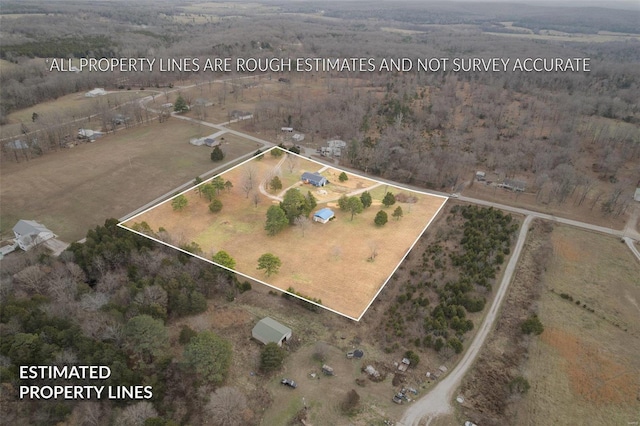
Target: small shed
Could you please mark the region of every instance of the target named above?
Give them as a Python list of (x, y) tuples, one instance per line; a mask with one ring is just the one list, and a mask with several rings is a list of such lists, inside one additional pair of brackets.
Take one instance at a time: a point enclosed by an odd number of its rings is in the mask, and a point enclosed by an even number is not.
[(323, 208), (315, 213), (313, 217), (313, 221), (322, 223), (326, 223), (334, 217), (334, 212), (329, 208)]
[(319, 173), (315, 172), (316, 173), (304, 172), (301, 177), (301, 180), (305, 183), (309, 183), (313, 185), (313, 186), (320, 187), (324, 186), (328, 184), (328, 180), (323, 176)]
[(269, 317), (265, 317), (255, 325), (252, 331), (252, 337), (264, 344), (273, 343), (277, 343), (279, 347), (292, 336), (292, 330)]

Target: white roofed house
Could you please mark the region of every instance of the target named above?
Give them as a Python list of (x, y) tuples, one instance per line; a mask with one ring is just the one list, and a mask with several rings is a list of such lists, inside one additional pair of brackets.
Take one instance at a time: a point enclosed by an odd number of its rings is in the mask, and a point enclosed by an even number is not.
[(15, 236), (15, 241), (22, 250), (27, 251), (46, 241), (57, 237), (55, 234), (43, 225), (37, 222), (29, 220), (21, 220), (12, 228)]
[(90, 91), (85, 93), (85, 97), (94, 97), (106, 95), (108, 93), (102, 88), (95, 88)]

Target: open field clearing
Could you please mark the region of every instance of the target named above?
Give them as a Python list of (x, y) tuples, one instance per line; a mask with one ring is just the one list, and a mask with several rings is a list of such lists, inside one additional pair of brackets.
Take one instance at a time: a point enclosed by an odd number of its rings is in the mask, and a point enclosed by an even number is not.
[(524, 38), (533, 40), (546, 41), (578, 42), (587, 43), (592, 43), (594, 42), (601, 43), (617, 41), (636, 41), (640, 40), (640, 35), (634, 34), (617, 33), (594, 34), (574, 34), (564, 33), (548, 30), (550, 31), (540, 31), (540, 34), (520, 33), (484, 32), (494, 36), (502, 36), (516, 38)]
[[(268, 181), (272, 176), (281, 172), (299, 176), (305, 171), (312, 172), (320, 170), (325, 177), (337, 176), (340, 172), (297, 156), (291, 165), (286, 157), (279, 159), (268, 154), (222, 174), (222, 178), (233, 183), (231, 191), (222, 191), (218, 197), (225, 207), (216, 215), (209, 212), (208, 201), (193, 190), (186, 193), (189, 204), (183, 211), (174, 211), (169, 201), (127, 221), (126, 226), (146, 222), (156, 233), (161, 227), (166, 230), (173, 245), (178, 246), (196, 242), (204, 252), (203, 257), (208, 258), (220, 250), (226, 251), (236, 262), (235, 270), (263, 281), (282, 290), (292, 288), (306, 297), (320, 299), (324, 306), (353, 318), (359, 318), (392, 272), (444, 203), (444, 198), (388, 187), (394, 194), (407, 193), (415, 197), (415, 202), (397, 203), (386, 210), (390, 220), (384, 227), (377, 227), (372, 220), (381, 208), (379, 199), (351, 220), (351, 214), (334, 208), (336, 218), (325, 224), (312, 222), (305, 231), (297, 226), (289, 226), (275, 236), (268, 236), (264, 228), (267, 209), (278, 201), (258, 191), (258, 183)], [(380, 188), (374, 181), (351, 175), (344, 186), (339, 182), (319, 188), (297, 182), (292, 185), (300, 188), (303, 195), (310, 191), (319, 201), (314, 211), (333, 205), (343, 193), (355, 194), (368, 188)], [(279, 273), (269, 277), (256, 269), (258, 258), (267, 251), (281, 258), (282, 264)], [(254, 188), (246, 192), (241, 189), (249, 174), (253, 175)], [(391, 212), (400, 205), (405, 215), (399, 220), (392, 219)], [(283, 193), (292, 179), (285, 179)]]
[[(93, 143), (81, 144), (70, 150), (64, 150), (18, 164), (6, 162), (0, 172), (3, 184), (0, 192), (2, 200), (0, 207), (3, 233), (10, 229), (19, 219), (33, 219), (44, 224), (66, 241), (73, 241), (83, 237), (87, 230), (111, 217), (121, 217), (138, 207), (214, 168), (218, 164), (211, 162), (208, 148), (192, 146), (188, 142), (190, 138), (201, 136), (199, 126), (172, 119), (164, 123), (153, 123), (104, 136)], [(226, 135), (224, 147), (226, 161), (255, 150), (255, 143), (233, 135)]]
[(531, 384), (529, 394), (516, 404), (517, 424), (632, 424), (640, 420), (640, 324), (638, 320), (640, 313), (640, 265), (625, 246), (616, 239), (577, 230), (573, 228), (557, 226), (551, 236), (553, 255), (547, 269), (538, 311), (545, 330), (539, 338), (533, 340), (529, 349), (529, 361), (524, 364), (525, 374)]
[[(84, 92), (67, 95), (51, 101), (44, 102), (32, 107), (16, 111), (8, 115), (8, 123), (0, 127), (0, 138), (4, 138), (21, 135), (22, 124), (32, 131), (62, 123), (77, 120), (83, 120), (76, 123), (78, 128), (86, 127), (97, 130), (101, 130), (101, 123), (99, 119), (91, 120), (90, 116), (105, 110), (110, 110), (124, 104), (149, 95), (143, 91), (121, 91), (109, 93), (107, 95), (90, 98), (84, 96)], [(33, 113), (37, 113), (37, 120), (33, 120)]]

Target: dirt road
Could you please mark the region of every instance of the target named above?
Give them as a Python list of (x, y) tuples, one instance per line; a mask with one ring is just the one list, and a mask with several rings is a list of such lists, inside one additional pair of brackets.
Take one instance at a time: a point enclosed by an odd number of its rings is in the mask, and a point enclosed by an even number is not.
[(462, 379), (472, 365), (490, 331), (492, 330), (498, 315), (501, 304), (506, 294), (525, 242), (529, 227), (533, 217), (529, 214), (523, 222), (513, 254), (505, 270), (503, 278), (491, 307), (482, 325), (462, 359), (446, 377), (441, 381), (426, 395), (417, 401), (407, 410), (398, 426), (416, 426), (420, 424), (421, 420), (426, 419), (426, 426), (435, 418), (452, 412), (451, 402), (454, 393), (459, 386)]

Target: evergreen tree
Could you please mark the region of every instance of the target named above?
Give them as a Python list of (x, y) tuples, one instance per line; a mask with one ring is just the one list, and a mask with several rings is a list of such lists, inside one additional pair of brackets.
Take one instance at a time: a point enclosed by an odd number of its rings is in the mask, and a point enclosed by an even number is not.
[(174, 104), (174, 111), (178, 113), (181, 113), (189, 110), (189, 108), (184, 98), (180, 95), (179, 94)]
[(215, 162), (223, 160), (225, 155), (221, 148), (217, 146), (213, 148), (213, 149), (210, 156), (211, 160)]
[(378, 226), (382, 226), (386, 224), (388, 220), (388, 218), (387, 213), (382, 210), (380, 210), (376, 215), (374, 219), (374, 223)]
[(392, 214), (393, 217), (397, 220), (399, 220), (402, 216), (403, 218), (403, 211), (400, 205), (399, 207), (398, 205)]
[(267, 231), (268, 235), (274, 236), (281, 231), (286, 228), (289, 223), (286, 214), (282, 208), (275, 205), (271, 205), (267, 211), (266, 216), (265, 230)]
[(278, 176), (274, 176), (270, 181), (269, 184), (269, 188), (274, 192), (281, 190), (283, 185), (279, 177)]
[(387, 192), (385, 196), (382, 201), (383, 205), (386, 207), (388, 207), (396, 203), (395, 197), (392, 192)]
[(371, 206), (373, 200), (369, 192), (367, 191), (365, 191), (361, 194), (360, 199), (364, 208), (367, 208)]

